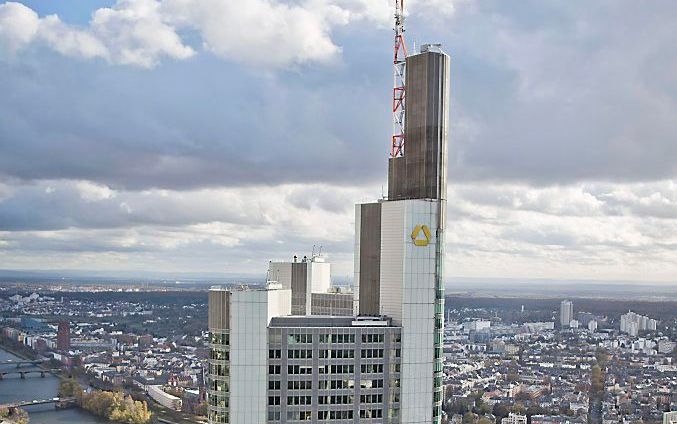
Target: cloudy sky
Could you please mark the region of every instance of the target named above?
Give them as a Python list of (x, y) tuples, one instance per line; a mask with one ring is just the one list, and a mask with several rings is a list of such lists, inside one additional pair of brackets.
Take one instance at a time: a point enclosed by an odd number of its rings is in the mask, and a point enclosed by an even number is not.
[[(391, 42), (390, 0), (43, 0), (0, 2), (0, 269), (89, 270), (124, 272), (264, 273), (268, 260), (308, 253), (314, 245), (323, 245), (339, 276), (351, 275), (354, 225), (353, 204), (379, 198), (385, 183), (390, 126)], [(440, 42), (452, 57), (449, 218), (447, 276), (658, 281), (677, 283), (677, 31), (677, 3), (672, 0), (521, 1), (483, 0), (409, 0), (407, 43)]]

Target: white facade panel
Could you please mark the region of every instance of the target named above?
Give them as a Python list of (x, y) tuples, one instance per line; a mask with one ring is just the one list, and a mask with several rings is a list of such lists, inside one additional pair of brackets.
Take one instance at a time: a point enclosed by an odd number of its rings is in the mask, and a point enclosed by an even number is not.
[(405, 272), (406, 226), (405, 218), (407, 201), (394, 201), (392, 202), (384, 202), (381, 207), (381, 251), (380, 274), (380, 314), (392, 317), (394, 325), (400, 325), (403, 313), (402, 302)]
[(353, 313), (356, 317), (359, 313), (360, 273), (360, 247), (361, 225), (361, 205), (357, 204), (355, 206), (355, 226), (354, 265), (354, 278), (353, 301)]
[[(393, 318), (393, 322), (402, 326), (401, 406), (401, 423), (432, 423), (434, 352), (435, 259), (436, 255), (436, 231), (438, 227), (439, 201), (417, 199), (386, 202), (382, 205), (381, 242), (381, 279), (380, 283), (381, 313)], [(421, 228), (416, 238), (428, 242), (417, 246), (412, 237), (415, 228)], [(426, 237), (423, 225), (429, 230)]]
[(230, 336), (231, 340), (230, 361), (230, 381), (229, 414), (231, 423), (242, 423), (267, 422), (267, 330), (270, 320), (273, 316), (285, 316), (291, 314), (291, 291), (286, 289), (281, 290), (248, 290), (232, 292), (231, 303), (231, 323)]

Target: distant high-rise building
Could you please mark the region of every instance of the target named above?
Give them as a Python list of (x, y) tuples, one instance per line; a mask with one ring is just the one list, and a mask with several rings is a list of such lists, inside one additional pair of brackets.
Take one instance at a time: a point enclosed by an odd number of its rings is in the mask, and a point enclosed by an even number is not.
[(70, 349), (70, 326), (69, 321), (64, 320), (58, 322), (57, 337), (57, 349), (61, 351), (65, 351)]
[(621, 315), (620, 324), (620, 331), (632, 336), (637, 336), (640, 331), (655, 331), (657, 328), (657, 320), (629, 311), (627, 314)]
[(570, 327), (571, 322), (573, 319), (574, 313), (573, 306), (573, 302), (568, 300), (564, 300), (561, 302), (560, 313), (560, 321), (562, 327)]

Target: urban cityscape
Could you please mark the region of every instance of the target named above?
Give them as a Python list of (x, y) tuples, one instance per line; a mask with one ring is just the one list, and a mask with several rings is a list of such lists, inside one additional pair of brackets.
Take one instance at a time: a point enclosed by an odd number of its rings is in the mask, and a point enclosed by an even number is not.
[[(91, 69), (106, 90), (88, 101), (63, 101), (68, 116), (74, 102), (85, 124), (72, 132), (56, 126), (25, 139), (24, 134), (61, 114), (60, 107), (41, 108), (42, 118), (0, 118), (0, 173), (0, 424), (91, 423), (165, 424), (334, 423), (439, 424), (677, 424), (677, 175), (667, 147), (658, 159), (634, 139), (658, 144), (671, 131), (677, 106), (673, 74), (642, 74), (640, 86), (661, 80), (662, 109), (650, 122), (631, 126), (629, 113), (607, 118), (619, 101), (608, 94), (599, 109), (578, 110), (580, 97), (599, 89), (576, 70), (578, 91), (563, 96), (546, 75), (561, 64), (544, 46), (561, 27), (540, 4), (508, 11), (490, 2), (375, 2), (254, 0), (236, 7), (220, 1), (115, 0), (101, 7), (0, 2), (0, 71), (0, 85), (16, 100), (30, 97), (20, 93), (40, 72)], [(599, 112), (595, 125), (628, 121), (621, 135), (608, 136), (619, 162), (598, 146), (573, 159), (557, 144), (554, 163), (520, 151), (536, 140), (594, 140), (603, 130), (580, 127), (540, 129), (543, 111), (556, 106), (577, 124)], [(578, 51), (604, 45), (584, 19), (592, 11), (556, 9), (560, 18), (574, 14)], [(392, 29), (384, 57), (368, 43), (350, 42), (353, 32)], [(489, 32), (498, 53), (490, 64), (458, 40), (486, 37)], [(27, 169), (12, 155), (42, 137), (59, 147), (42, 148)], [(487, 111), (472, 115), (478, 101), (486, 111), (504, 101), (506, 86), (517, 92), (499, 124)], [(122, 102), (104, 113), (107, 124), (92, 137), (98, 101)], [(194, 93), (223, 70), (241, 81)], [(369, 106), (390, 116), (389, 128), (359, 116)], [(363, 97), (385, 73), (392, 83), (386, 96)], [(653, 29), (644, 13), (625, 4), (618, 8), (628, 20), (637, 13), (647, 34)], [(511, 63), (510, 76), (522, 71), (520, 80), (503, 86), (498, 63)], [(481, 19), (463, 31), (449, 30), (444, 23), (462, 24), (459, 16)], [(609, 31), (606, 50), (613, 51), (626, 31)], [(223, 93), (233, 94), (234, 109), (218, 111)], [(543, 26), (549, 31), (520, 35), (516, 26)], [(381, 191), (356, 189), (361, 181), (382, 182)], [(479, 154), (471, 145), (485, 139), (494, 147)], [(373, 144), (379, 138), (388, 140), (378, 162)], [(463, 169), (477, 154), (494, 160)], [(150, 77), (125, 92), (122, 81)], [(652, 6), (651, 21), (664, 19), (661, 6)], [(518, 44), (530, 54), (506, 59)], [(339, 85), (339, 74), (348, 69), (349, 89)], [(59, 84), (93, 83), (73, 75)], [(195, 110), (185, 109), (183, 95), (195, 101)], [(155, 110), (170, 111), (168, 120), (156, 119)], [(418, 41), (424, 37), (442, 37), (444, 43)], [(668, 65), (650, 62), (651, 71), (674, 65)], [(488, 132), (479, 118), (498, 126)], [(239, 144), (218, 138), (224, 131)]]

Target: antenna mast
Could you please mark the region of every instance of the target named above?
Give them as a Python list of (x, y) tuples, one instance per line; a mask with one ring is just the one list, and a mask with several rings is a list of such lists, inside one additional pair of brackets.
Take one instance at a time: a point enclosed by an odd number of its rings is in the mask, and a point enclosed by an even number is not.
[(404, 38), (404, 0), (395, 0), (395, 25), (394, 30), (395, 34), (394, 43), (394, 75), (393, 98), (392, 111), (393, 109), (393, 131), (390, 157), (400, 157), (404, 155), (405, 133), (405, 85), (406, 59), (407, 53)]

